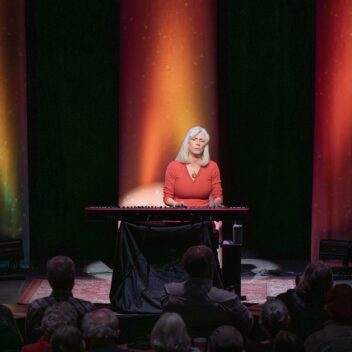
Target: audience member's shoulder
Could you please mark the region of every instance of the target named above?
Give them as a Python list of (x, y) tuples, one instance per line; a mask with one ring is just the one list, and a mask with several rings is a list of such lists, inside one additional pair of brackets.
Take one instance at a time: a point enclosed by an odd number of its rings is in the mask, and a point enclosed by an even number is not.
[(296, 290), (294, 289), (289, 289), (285, 292), (281, 293), (277, 296), (275, 297), (281, 300), (286, 300), (292, 298), (294, 295), (295, 297)]
[(49, 306), (55, 303), (56, 303), (56, 301), (54, 297), (50, 296), (45, 296), (47, 297), (44, 297), (36, 299), (33, 301), (28, 305), (28, 310), (39, 310), (43, 309), (44, 310)]
[(223, 302), (233, 300), (237, 300), (239, 299), (237, 295), (234, 292), (212, 286), (209, 292), (209, 297), (216, 300), (220, 302)]
[(174, 294), (172, 295), (181, 294), (184, 290), (184, 282), (172, 282), (164, 285), (164, 287), (165, 291), (169, 294)]
[(95, 304), (89, 301), (85, 300), (73, 296), (67, 301), (70, 303), (77, 309), (79, 310), (79, 307), (83, 307), (84, 310), (89, 311), (95, 310), (96, 308)]

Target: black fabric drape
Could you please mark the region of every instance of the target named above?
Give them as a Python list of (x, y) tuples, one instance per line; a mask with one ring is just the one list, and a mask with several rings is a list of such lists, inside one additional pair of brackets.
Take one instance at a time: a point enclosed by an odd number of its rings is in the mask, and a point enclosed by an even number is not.
[[(188, 247), (201, 244), (208, 246), (216, 252), (216, 241), (214, 241), (212, 223), (208, 221), (194, 224), (180, 224), (173, 226), (151, 226), (143, 224), (137, 224), (122, 222), (119, 230), (115, 254), (113, 275), (110, 296), (113, 309), (121, 313), (161, 313), (160, 301), (161, 292), (165, 283), (185, 280), (187, 276), (181, 264), (181, 258)], [(214, 277), (215, 286), (222, 287), (222, 282), (220, 271), (216, 269)], [(213, 256), (217, 267), (219, 268), (217, 257)]]

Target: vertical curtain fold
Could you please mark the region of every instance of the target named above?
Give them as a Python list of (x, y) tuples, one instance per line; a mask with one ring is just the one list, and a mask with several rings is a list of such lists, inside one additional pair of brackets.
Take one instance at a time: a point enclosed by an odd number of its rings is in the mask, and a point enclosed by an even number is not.
[(0, 44), (0, 163), (0, 234), (2, 239), (23, 239), (25, 252), (25, 264), (28, 265), (29, 257), (28, 192), (27, 159), (27, 105), (26, 82), (26, 41), (25, 18), (25, 0), (6, 0), (0, 2)]
[(313, 261), (319, 258), (319, 243), (321, 239), (344, 240), (352, 240), (352, 64), (352, 2), (347, 0), (316, 1), (316, 55), (315, 116), (314, 161), (312, 214), (312, 238), (311, 255)]

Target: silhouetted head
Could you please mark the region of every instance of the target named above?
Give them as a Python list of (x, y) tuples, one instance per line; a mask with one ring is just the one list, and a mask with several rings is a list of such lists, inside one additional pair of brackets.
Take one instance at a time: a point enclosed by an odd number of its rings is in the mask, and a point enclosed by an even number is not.
[(329, 315), (333, 320), (348, 324), (352, 324), (352, 287), (347, 284), (337, 284), (327, 293), (325, 303), (325, 309)]
[(272, 352), (304, 352), (306, 351), (303, 340), (295, 334), (289, 331), (283, 330), (279, 332), (278, 333), (273, 342)]
[(50, 340), (51, 350), (53, 352), (80, 352), (85, 350), (85, 345), (82, 334), (78, 328), (74, 326), (62, 326), (57, 329), (53, 334)]
[(49, 283), (54, 291), (71, 291), (74, 285), (75, 269), (74, 263), (72, 259), (66, 256), (56, 256), (52, 258), (47, 262), (47, 276)]
[(224, 325), (215, 329), (210, 335), (208, 339), (208, 352), (239, 352), (243, 351), (244, 346), (244, 342), (242, 334), (233, 326)]
[(213, 253), (211, 249), (203, 245), (199, 245), (197, 246), (193, 246), (187, 249), (182, 259), (182, 263), (186, 271), (189, 276), (195, 278), (212, 279), (214, 270), (214, 257)]
[(332, 270), (330, 266), (322, 261), (317, 261), (311, 263), (307, 265), (299, 281), (296, 289), (298, 293), (302, 294), (303, 296), (312, 297), (318, 301), (323, 301), (328, 290), (332, 288), (333, 283)]
[(117, 315), (110, 309), (106, 308), (102, 308), (85, 314), (82, 321), (82, 331), (87, 344), (88, 349), (105, 346), (112, 343), (116, 345), (119, 332), (119, 321)]

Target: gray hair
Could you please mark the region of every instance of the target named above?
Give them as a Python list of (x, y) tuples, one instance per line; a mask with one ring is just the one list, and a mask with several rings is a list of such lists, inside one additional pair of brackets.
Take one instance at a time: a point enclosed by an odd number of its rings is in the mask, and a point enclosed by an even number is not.
[(185, 164), (189, 164), (190, 163), (189, 158), (189, 142), (192, 138), (196, 137), (199, 133), (203, 133), (205, 137), (205, 146), (202, 158), (201, 166), (205, 166), (208, 165), (210, 159), (209, 146), (210, 136), (208, 132), (207, 132), (205, 128), (198, 126), (194, 126), (188, 131), (184, 139), (180, 149), (176, 158), (176, 160), (180, 162)]
[(45, 310), (43, 318), (41, 322), (41, 326), (40, 328), (43, 334), (44, 335), (50, 337), (56, 329), (62, 326), (73, 325), (77, 325), (78, 319), (78, 314), (74, 307), (69, 303), (65, 301), (61, 301), (63, 302), (58, 302), (50, 306)]
[(274, 338), (279, 331), (282, 330), (287, 329), (288, 325), (290, 321), (290, 316), (287, 308), (285, 304), (281, 300), (274, 298), (268, 298), (268, 299), (263, 306), (260, 318), (260, 324), (269, 335), (269, 338)]
[(110, 309), (106, 308), (102, 308), (88, 313), (83, 317), (82, 324), (82, 331), (85, 338), (89, 339), (93, 339), (98, 341), (105, 342), (113, 341), (118, 338), (118, 333), (119, 323), (118, 318), (114, 312)]
[(191, 340), (187, 332), (185, 324), (180, 315), (176, 313), (165, 312), (159, 319), (154, 326), (151, 335), (150, 342), (152, 349), (158, 352), (183, 352), (191, 350)]
[(85, 350), (85, 345), (82, 334), (78, 328), (74, 326), (61, 326), (54, 332), (50, 340), (50, 344), (52, 352), (76, 352)]

